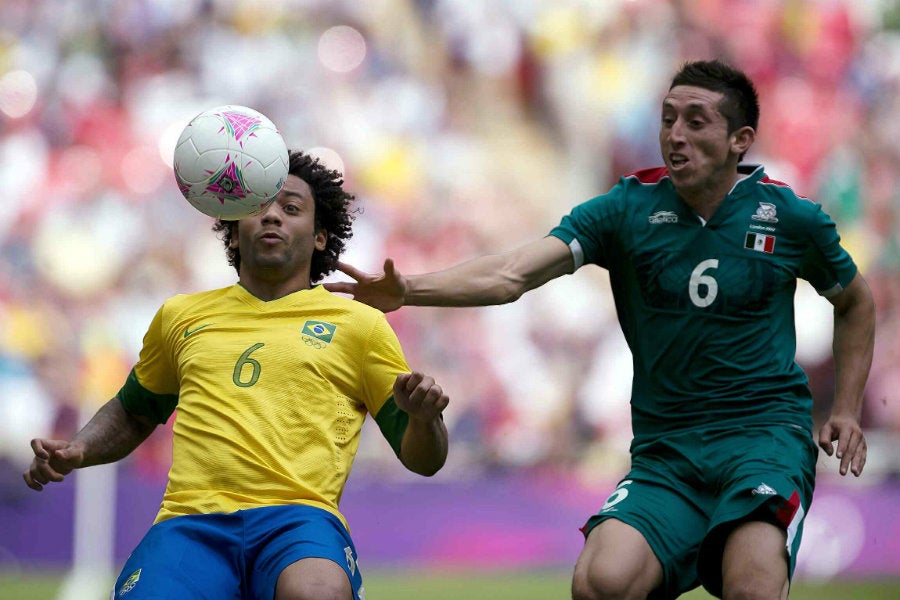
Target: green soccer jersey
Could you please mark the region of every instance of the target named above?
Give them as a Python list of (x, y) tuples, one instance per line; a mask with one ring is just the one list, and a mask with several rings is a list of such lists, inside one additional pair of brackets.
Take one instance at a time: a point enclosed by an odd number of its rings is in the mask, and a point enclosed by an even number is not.
[(632, 422), (636, 443), (662, 433), (707, 426), (732, 426), (747, 423), (789, 423), (811, 431), (811, 397), (806, 376), (795, 361), (796, 340), (793, 302), (797, 278), (806, 279), (825, 298), (841, 291), (855, 276), (856, 266), (841, 244), (834, 223), (819, 205), (795, 194), (788, 186), (768, 178), (761, 167), (740, 166), (741, 178), (709, 221), (704, 223), (679, 197), (664, 168), (648, 169), (622, 178), (609, 192), (575, 207), (550, 234), (570, 245), (577, 268), (589, 262), (608, 269), (618, 318), (633, 355)]

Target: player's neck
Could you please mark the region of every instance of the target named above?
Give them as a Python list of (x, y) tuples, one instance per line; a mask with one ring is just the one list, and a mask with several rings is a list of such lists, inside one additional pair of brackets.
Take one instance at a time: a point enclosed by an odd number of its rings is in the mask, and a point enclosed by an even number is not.
[(697, 214), (706, 221), (710, 219), (739, 180), (739, 176), (736, 170), (728, 175), (708, 182), (695, 188), (679, 189), (679, 194), (685, 203)]
[(311, 285), (308, 272), (300, 276), (288, 278), (271, 279), (251, 274), (246, 274), (242, 272), (239, 278), (239, 284), (254, 296), (264, 301), (272, 301), (304, 289), (311, 289)]

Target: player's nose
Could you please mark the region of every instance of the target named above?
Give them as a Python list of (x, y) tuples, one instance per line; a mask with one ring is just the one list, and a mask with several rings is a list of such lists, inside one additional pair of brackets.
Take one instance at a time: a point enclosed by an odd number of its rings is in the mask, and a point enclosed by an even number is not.
[(686, 125), (684, 119), (678, 117), (672, 125), (669, 131), (669, 138), (670, 142), (677, 144), (685, 141), (686, 137)]
[(280, 210), (277, 203), (273, 203), (266, 208), (260, 215), (262, 223), (280, 223), (281, 219)]

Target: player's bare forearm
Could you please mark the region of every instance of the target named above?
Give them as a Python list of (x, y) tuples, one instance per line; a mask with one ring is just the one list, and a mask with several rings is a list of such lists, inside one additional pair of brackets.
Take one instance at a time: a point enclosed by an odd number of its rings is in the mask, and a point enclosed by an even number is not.
[(402, 462), (407, 469), (423, 476), (431, 476), (437, 473), (445, 464), (448, 452), (448, 434), (442, 418), (438, 416), (428, 421), (422, 421), (411, 418), (407, 427), (402, 441), (400, 457)]
[(126, 412), (118, 398), (114, 397), (98, 410), (94, 416), (73, 438), (72, 443), (80, 445), (83, 451), (83, 460), (80, 466), (84, 467), (115, 462), (128, 455), (150, 436), (156, 425), (148, 419)]
[(442, 306), (446, 307), (483, 306), (503, 304), (515, 301), (526, 291), (523, 282), (505, 274), (504, 270), (506, 257), (502, 255), (487, 255), (466, 262), (446, 270), (406, 277), (407, 289), (404, 299), (404, 304), (414, 306)]
[(105, 404), (71, 441), (64, 440), (35, 438), (31, 442), (34, 457), (29, 467), (22, 475), (27, 486), (36, 491), (42, 491), (44, 486), (50, 482), (62, 482), (73, 469), (117, 461), (127, 455), (149, 436), (156, 425), (146, 418), (127, 414), (117, 397)]
[(432, 377), (416, 371), (398, 374), (393, 387), (394, 399), (400, 409), (407, 413), (408, 423), (402, 440), (399, 458), (406, 468), (416, 473), (427, 476), (434, 475), (445, 463), (448, 450), (448, 434), (441, 415), (449, 404), (449, 398)]
[(503, 304), (515, 301), (524, 293), (540, 286), (557, 277), (571, 272), (573, 268), (571, 252), (561, 240), (553, 237), (546, 237), (504, 254), (483, 256), (442, 271), (407, 277), (404, 303), (408, 305), (431, 306), (479, 306)]
[(832, 413), (852, 415), (858, 419), (861, 413), (864, 390), (871, 366), (874, 346), (875, 318), (875, 306), (871, 292), (863, 277), (858, 274), (840, 297), (835, 301), (833, 351), (834, 355), (836, 384), (834, 405)]
[(861, 275), (857, 275), (847, 288), (832, 300), (834, 307), (834, 331), (833, 348), (836, 380), (834, 404), (830, 416), (819, 433), (819, 444), (830, 457), (834, 453), (840, 461), (839, 472), (844, 476), (849, 471), (858, 476), (862, 473), (867, 457), (867, 446), (860, 422), (865, 387), (872, 360), (874, 343), (875, 313), (874, 303), (871, 292)]
[(572, 255), (567, 245), (557, 238), (549, 236), (503, 254), (482, 256), (442, 271), (408, 276), (404, 276), (396, 270), (392, 259), (386, 259), (382, 274), (368, 274), (344, 263), (339, 263), (338, 269), (356, 281), (326, 283), (325, 288), (333, 292), (349, 294), (357, 300), (386, 312), (395, 310), (405, 305), (428, 306), (483, 306), (509, 303), (514, 301), (527, 291), (534, 289), (555, 278), (572, 272), (574, 265)]

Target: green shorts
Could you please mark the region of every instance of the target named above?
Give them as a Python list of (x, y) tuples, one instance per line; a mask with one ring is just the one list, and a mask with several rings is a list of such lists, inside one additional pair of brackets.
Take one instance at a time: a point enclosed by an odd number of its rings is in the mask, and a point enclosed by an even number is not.
[(585, 536), (599, 523), (612, 517), (638, 529), (662, 565), (664, 582), (650, 598), (673, 598), (702, 584), (713, 596), (722, 597), (721, 562), (725, 539), (737, 524), (751, 520), (766, 520), (786, 529), (789, 577), (793, 574), (804, 519), (812, 498), (818, 449), (808, 431), (792, 425), (748, 426), (726, 431), (693, 431), (670, 435), (652, 442), (635, 445), (632, 450), (632, 468), (596, 515), (591, 517), (583, 529)]

